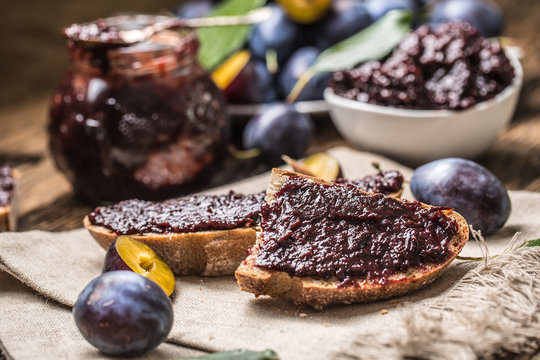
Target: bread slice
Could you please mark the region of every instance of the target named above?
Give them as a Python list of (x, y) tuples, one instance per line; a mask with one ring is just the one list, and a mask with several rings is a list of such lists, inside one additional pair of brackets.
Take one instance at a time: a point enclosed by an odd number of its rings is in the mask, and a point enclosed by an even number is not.
[[(253, 246), (256, 236), (255, 227), (241, 227), (228, 230), (203, 231), (188, 233), (150, 234), (130, 235), (145, 243), (155, 250), (165, 261), (176, 275), (199, 275), (210, 276), (231, 275), (242, 261), (246, 258), (249, 249)], [(87, 215), (83, 221), (84, 226), (104, 249), (108, 249), (118, 235), (104, 227), (91, 224)]]
[[(339, 282), (337, 278), (331, 278), (327, 280), (311, 277), (305, 277), (291, 276), (284, 272), (268, 270), (254, 265), (262, 238), (262, 232), (257, 232), (257, 244), (252, 248), (251, 253), (242, 263), (236, 271), (235, 275), (241, 290), (253, 293), (257, 296), (264, 295), (288, 300), (300, 306), (309, 306), (319, 310), (331, 304), (342, 303), (372, 302), (377, 300), (400, 296), (422, 287), (435, 279), (451, 262), (458, 254), (468, 240), (469, 234), (468, 225), (462, 216), (451, 210), (444, 210), (445, 215), (455, 220), (459, 226), (456, 234), (451, 240), (449, 245), (451, 256), (445, 263), (429, 265), (423, 268), (411, 269), (406, 273), (402, 273), (390, 276), (384, 285), (364, 279), (356, 279), (357, 287), (338, 288)], [(275, 169), (272, 173), (271, 181), (267, 190), (266, 203), (273, 204), (276, 200), (275, 195), (290, 176), (303, 176), (296, 173)], [(316, 178), (305, 176), (310, 181), (325, 184), (331, 184)], [(430, 207), (424, 204), (421, 206)]]

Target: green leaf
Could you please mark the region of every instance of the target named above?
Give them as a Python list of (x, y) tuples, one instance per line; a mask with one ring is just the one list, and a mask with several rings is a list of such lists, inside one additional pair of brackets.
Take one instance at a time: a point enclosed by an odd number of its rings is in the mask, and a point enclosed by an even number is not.
[[(197, 29), (200, 42), (200, 46), (198, 56), (199, 61), (207, 70), (211, 70), (231, 54), (235, 51), (243, 47), (251, 29), (251, 25), (237, 25), (239, 26), (215, 27), (201, 28)], [(214, 10), (210, 12), (209, 16), (218, 16), (243, 15), (254, 9), (261, 7), (265, 2), (265, 0), (225, 0), (218, 5)]]
[(390, 53), (400, 42), (406, 34), (410, 31), (413, 17), (411, 11), (395, 10), (388, 13), (378, 21), (356, 34), (338, 43), (321, 53), (316, 60), (314, 64), (310, 69), (313, 73), (322, 72), (331, 72), (353, 68), (354, 66), (367, 61), (380, 59)]
[(185, 360), (280, 360), (275, 352), (271, 350), (267, 350), (260, 352), (243, 349), (235, 350), (210, 354), (199, 357), (190, 358), (182, 359)]
[(540, 238), (538, 239), (531, 240), (525, 241), (522, 245), (521, 243), (520, 247), (533, 247), (540, 246)]

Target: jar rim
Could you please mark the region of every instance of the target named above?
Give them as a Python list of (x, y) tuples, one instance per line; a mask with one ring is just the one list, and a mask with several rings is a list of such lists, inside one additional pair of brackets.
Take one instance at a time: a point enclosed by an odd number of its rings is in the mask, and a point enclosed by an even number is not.
[[(183, 28), (176, 30), (165, 30), (158, 32), (145, 41), (131, 44), (119, 44), (114, 41), (114, 32), (117, 31), (141, 28), (156, 22), (165, 20), (171, 17), (160, 15), (136, 14), (134, 15), (121, 15), (95, 20), (88, 23), (74, 24), (64, 29), (64, 36), (68, 38), (68, 42), (79, 48), (88, 50), (92, 52), (99, 49), (103, 50), (111, 69), (117, 72), (128, 75), (142, 75), (154, 72), (156, 68), (162, 71), (170, 71), (195, 61), (198, 47), (198, 39), (195, 29)], [(87, 42), (88, 38), (94, 40)]]
[[(93, 21), (84, 23), (75, 23), (63, 29), (63, 34), (67, 39), (76, 43), (81, 46), (90, 48), (104, 46), (121, 49), (124, 48), (131, 48), (145, 42), (139, 42), (131, 44), (127, 43), (117, 43), (118, 37), (120, 31), (142, 29), (158, 22), (163, 22), (171, 18), (170, 16), (146, 14), (125, 14), (104, 18), (99, 18)], [(196, 30), (188, 28), (183, 28), (175, 32), (180, 36), (187, 37), (192, 37)], [(155, 34), (151, 38), (158, 36), (162, 33), (170, 33), (170, 30), (164, 30)]]

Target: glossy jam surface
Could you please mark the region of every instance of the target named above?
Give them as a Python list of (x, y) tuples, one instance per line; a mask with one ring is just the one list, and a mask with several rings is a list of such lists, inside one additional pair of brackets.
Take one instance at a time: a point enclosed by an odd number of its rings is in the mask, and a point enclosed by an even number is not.
[(13, 177), (13, 173), (11, 167), (7, 166), (0, 166), (0, 207), (6, 206), (10, 205), (12, 199), (15, 182)]
[(221, 155), (228, 140), (229, 125), (222, 94), (196, 59), (198, 41), (194, 32), (170, 33), (154, 37), (148, 42), (125, 47), (103, 44), (91, 46), (67, 40), (73, 63), (59, 85), (51, 103), (49, 129), (51, 151), (57, 165), (67, 176), (79, 196), (94, 202), (105, 200), (116, 201), (132, 198), (155, 200), (174, 197), (198, 189), (208, 177), (204, 175)]
[(482, 37), (476, 29), (465, 23), (457, 22), (442, 23), (437, 29), (431, 29), (427, 26), (422, 26), (404, 38), (396, 50), (383, 61), (372, 61), (350, 70), (340, 71), (333, 74), (330, 81), (330, 86), (336, 94), (354, 100), (379, 105), (411, 109), (440, 109), (461, 110), (491, 99), (512, 83), (514, 76), (514, 69), (497, 40), (489, 40)]
[(254, 265), (264, 268), (286, 272), (293, 276), (309, 276), (326, 279), (337, 277), (341, 287), (355, 286), (355, 278), (366, 279), (385, 284), (392, 274), (404, 272), (412, 268), (421, 268), (429, 264), (441, 264), (450, 258), (449, 242), (457, 231), (457, 223), (442, 212), (442, 208), (425, 208), (418, 202), (402, 201), (380, 194), (373, 195), (361, 193), (352, 185), (324, 185), (308, 182), (305, 178), (291, 177), (276, 194), (276, 203), (262, 207), (261, 225), (263, 236)]
[(194, 195), (187, 198), (169, 200), (162, 202), (153, 202), (138, 200), (131, 200), (123, 201), (112, 206), (97, 208), (87, 216), (92, 224), (105, 227), (119, 235), (123, 235), (147, 233), (179, 233), (209, 230), (222, 230), (258, 224), (260, 209), (265, 197), (263, 193), (247, 195), (237, 194), (232, 192), (226, 195)]
[(364, 191), (368, 192), (384, 194), (386, 195), (399, 192), (401, 190), (403, 183), (403, 175), (398, 171), (380, 171), (379, 173), (366, 176), (357, 180), (347, 180), (342, 178), (336, 179), (335, 183), (344, 185), (349, 184), (353, 185)]

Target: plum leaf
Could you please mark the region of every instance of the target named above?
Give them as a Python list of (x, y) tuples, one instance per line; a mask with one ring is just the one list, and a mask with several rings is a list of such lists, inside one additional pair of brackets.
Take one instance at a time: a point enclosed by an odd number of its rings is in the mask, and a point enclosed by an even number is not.
[(363, 30), (348, 38), (334, 45), (320, 54), (310, 70), (315, 73), (320, 72), (332, 72), (351, 68), (359, 64), (367, 61), (380, 59), (390, 53), (401, 41), (406, 34), (410, 31), (413, 17), (411, 11), (401, 10), (392, 10), (378, 21)]
[(525, 241), (522, 245), (521, 243), (520, 247), (533, 247), (540, 246), (540, 238), (532, 240)]
[[(198, 55), (199, 62), (208, 70), (212, 69), (223, 61), (224, 59), (235, 51), (243, 47), (249, 34), (251, 27), (250, 25), (236, 25), (238, 26), (216, 27), (200, 28), (197, 30), (200, 42), (200, 47)], [(209, 16), (219, 16), (242, 15), (246, 14), (250, 11), (260, 7), (265, 3), (265, 0), (225, 0), (209, 13)]]

